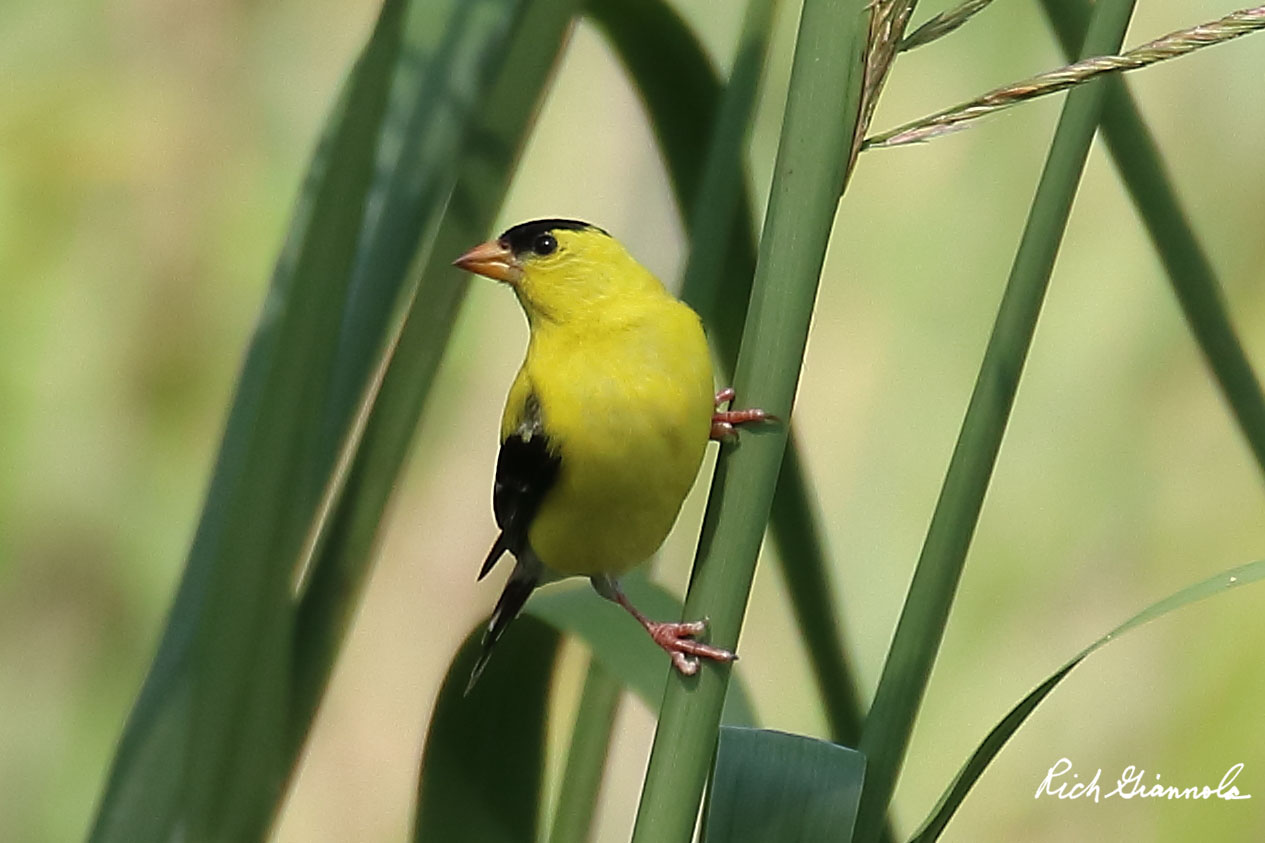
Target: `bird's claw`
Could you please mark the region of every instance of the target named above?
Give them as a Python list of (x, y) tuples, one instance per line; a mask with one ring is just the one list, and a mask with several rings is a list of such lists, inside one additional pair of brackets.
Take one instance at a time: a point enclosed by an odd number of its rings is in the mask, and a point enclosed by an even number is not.
[[(737, 438), (736, 426), (741, 425), (769, 421), (780, 421), (777, 417), (760, 409), (753, 408), (741, 410), (716, 410), (713, 415), (710, 437), (714, 441), (731, 442)], [(717, 408), (733, 400), (736, 394), (732, 386), (718, 391), (715, 396), (715, 404)]]
[(745, 409), (734, 411), (718, 411), (713, 414), (710, 435), (712, 440), (729, 442), (737, 438), (736, 426), (769, 421), (777, 422), (779, 418), (760, 409)]
[(736, 661), (737, 655), (731, 651), (694, 640), (693, 636), (699, 635), (706, 630), (707, 622), (705, 620), (690, 622), (649, 622), (647, 629), (654, 641), (669, 654), (676, 669), (687, 677), (697, 673), (699, 665), (698, 658), (706, 658), (725, 663)]
[(737, 440), (737, 432), (733, 424), (725, 421), (717, 421), (714, 416), (709, 437), (713, 440), (724, 442), (731, 442)]
[(778, 421), (777, 417), (761, 409), (751, 409), (718, 411), (713, 414), (713, 424), (722, 423), (732, 426), (736, 425), (768, 421)]

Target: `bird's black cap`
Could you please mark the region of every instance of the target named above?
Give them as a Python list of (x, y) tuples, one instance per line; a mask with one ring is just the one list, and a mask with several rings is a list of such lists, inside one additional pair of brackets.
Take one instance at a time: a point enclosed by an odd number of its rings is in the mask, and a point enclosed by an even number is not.
[(598, 231), (609, 236), (607, 232), (587, 222), (568, 219), (541, 219), (522, 223), (509, 228), (498, 238), (501, 242), (506, 243), (516, 256), (532, 250), (538, 236), (558, 230), (589, 230)]

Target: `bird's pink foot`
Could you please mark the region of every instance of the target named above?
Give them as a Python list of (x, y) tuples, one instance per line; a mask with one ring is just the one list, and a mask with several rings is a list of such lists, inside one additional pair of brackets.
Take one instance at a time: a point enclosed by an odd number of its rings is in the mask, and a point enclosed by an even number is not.
[(657, 644), (670, 655), (674, 666), (684, 675), (689, 676), (697, 673), (699, 666), (698, 658), (705, 658), (724, 663), (735, 661), (737, 657), (732, 651), (695, 641), (693, 637), (701, 634), (706, 630), (707, 620), (688, 622), (659, 622), (650, 620), (633, 605), (613, 578), (603, 576), (591, 577), (593, 584), (600, 595), (619, 604), (639, 622)]
[(706, 628), (706, 621), (686, 622), (658, 622), (648, 621), (643, 624), (654, 641), (669, 654), (676, 669), (686, 676), (694, 675), (698, 670), (698, 658), (706, 658), (725, 663), (736, 661), (737, 655), (731, 651), (694, 640), (694, 636), (701, 634)]
[[(710, 438), (719, 441), (729, 441), (736, 437), (736, 426), (746, 424), (768, 421), (778, 421), (777, 417), (760, 409), (745, 409), (743, 410), (717, 410), (713, 415)], [(735, 398), (735, 391), (730, 387), (719, 391), (715, 397), (715, 405), (719, 407)]]

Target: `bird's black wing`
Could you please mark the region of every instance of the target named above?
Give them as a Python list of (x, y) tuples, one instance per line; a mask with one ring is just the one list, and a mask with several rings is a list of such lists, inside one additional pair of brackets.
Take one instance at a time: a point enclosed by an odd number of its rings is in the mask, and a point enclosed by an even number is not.
[(506, 551), (520, 557), (526, 544), (528, 529), (543, 499), (556, 481), (562, 460), (543, 430), (538, 399), (529, 395), (523, 422), (501, 445), (497, 463), (493, 497), (494, 516), (501, 532), (484, 562), (478, 578), (483, 579)]
[(516, 557), (516, 565), (497, 603), (482, 641), (482, 648), (466, 689), (468, 694), (486, 665), (492, 649), (510, 623), (518, 614), (538, 584), (543, 573), (543, 566), (528, 544), (528, 530), (543, 500), (556, 481), (563, 460), (543, 432), (538, 401), (533, 395), (528, 397), (523, 424), (502, 443), (498, 459), (493, 498), (494, 515), (501, 530), (479, 573), (479, 579), (484, 578), (507, 550)]

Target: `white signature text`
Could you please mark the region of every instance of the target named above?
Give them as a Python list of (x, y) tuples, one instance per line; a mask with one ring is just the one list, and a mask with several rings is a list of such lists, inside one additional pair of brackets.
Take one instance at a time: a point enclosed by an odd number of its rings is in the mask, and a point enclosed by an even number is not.
[(1155, 781), (1151, 783), (1144, 782), (1145, 770), (1132, 765), (1126, 766), (1113, 786), (1101, 783), (1102, 769), (1097, 769), (1089, 781), (1082, 781), (1080, 775), (1072, 772), (1073, 764), (1069, 758), (1060, 758), (1047, 772), (1035, 793), (1035, 797), (1052, 796), (1062, 800), (1091, 799), (1096, 803), (1109, 798), (1133, 799), (1200, 800), (1219, 799), (1228, 801), (1250, 799), (1252, 795), (1243, 793), (1233, 784), (1244, 768), (1244, 763), (1237, 763), (1229, 768), (1216, 786), (1198, 785), (1180, 787), (1160, 782), (1161, 774), (1154, 774)]

